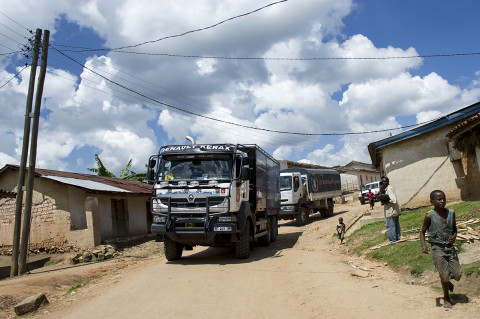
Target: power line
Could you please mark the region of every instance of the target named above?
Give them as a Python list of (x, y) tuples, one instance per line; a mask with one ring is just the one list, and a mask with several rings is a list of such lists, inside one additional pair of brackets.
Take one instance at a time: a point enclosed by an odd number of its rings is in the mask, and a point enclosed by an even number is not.
[(5, 83), (1, 86), (0, 85), (0, 89), (1, 89), (5, 86), (16, 77), (24, 70), (29, 66), (27, 65), (26, 64), (23, 68), (10, 79)]
[[(300, 58), (278, 57), (239, 57), (217, 56), (186, 55), (180, 54), (158, 53), (115, 50), (110, 52), (138, 55), (157, 56), (184, 58), (207, 59), (230, 60), (259, 60), (282, 61), (305, 61), (328, 60), (384, 60), (403, 59), (426, 58), (447, 57), (480, 55), (480, 52), (455, 53), (441, 54), (416, 55), (400, 56), (372, 57), (310, 57)], [(75, 52), (83, 52), (88, 50), (72, 50), (66, 49), (62, 51)], [(57, 46), (63, 46), (58, 44), (57, 44)]]
[(286, 134), (306, 136), (335, 136), (356, 135), (360, 135), (374, 133), (385, 132), (412, 127), (424, 124), (425, 123), (420, 123), (412, 125), (402, 126), (397, 128), (377, 130), (358, 132), (329, 133), (309, 133), (293, 132), (269, 129), (250, 126), (223, 120), (200, 114), (163, 102), (151, 97), (144, 94), (112, 80), (87, 67), (79, 62), (73, 58), (67, 55), (54, 47), (51, 47), (55, 50), (72, 61), (107, 81), (124, 89), (156, 103), (173, 109), (179, 111), (202, 118), (236, 126), (250, 129), (262, 131), (282, 134)]
[(32, 30), (22, 25), (18, 22), (13, 19), (4, 13), (0, 11), (0, 14), (4, 16), (8, 19), (16, 24), (22, 28), (26, 30), (31, 34), (33, 35), (34, 34)]
[(185, 35), (213, 28), (229, 21), (255, 13), (269, 7), (285, 2), (290, 0), (281, 0), (276, 2), (271, 3), (257, 9), (226, 19), (212, 25), (184, 32), (179, 34), (167, 36), (154, 40), (146, 41), (138, 44), (126, 46), (115, 48), (86, 48), (82, 47), (64, 46), (69, 47), (84, 49), (80, 51), (113, 51), (137, 47), (147, 44), (155, 43), (167, 39), (185, 36)]

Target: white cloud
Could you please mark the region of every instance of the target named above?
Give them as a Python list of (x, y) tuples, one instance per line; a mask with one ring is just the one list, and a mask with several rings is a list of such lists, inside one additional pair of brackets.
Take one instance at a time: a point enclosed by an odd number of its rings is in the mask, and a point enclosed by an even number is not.
[[(157, 54), (231, 57), (300, 58), (322, 57), (341, 58), (337, 60), (242, 60), (185, 58), (111, 52), (101, 54), (65, 52), (86, 64), (84, 69), (50, 49), (49, 73), (45, 85), (43, 110), (39, 138), (38, 164), (46, 168), (69, 169), (69, 165), (93, 165), (93, 154), (75, 155), (82, 149), (97, 152), (110, 170), (119, 172), (132, 157), (135, 171), (142, 171), (149, 155), (155, 153), (160, 143), (185, 143), (185, 135), (191, 135), (200, 143), (253, 143), (272, 149), (275, 157), (292, 160), (302, 158), (306, 162), (330, 166), (348, 163), (352, 160), (369, 161), (367, 145), (373, 141), (386, 137), (390, 132), (333, 137), (308, 134), (382, 130), (400, 126), (399, 117), (411, 117), (420, 122), (449, 112), (477, 101), (480, 95), (479, 77), (463, 90), (435, 72), (420, 76), (414, 75), (423, 65), (422, 59), (357, 60), (361, 57), (393, 57), (418, 55), (417, 48), (380, 47), (365, 35), (358, 34), (345, 38), (342, 32), (344, 18), (351, 13), (354, 3), (350, 0), (333, 0), (320, 1), (298, 0), (278, 4), (253, 14), (221, 24), (217, 27), (124, 50)], [(10, 0), (0, 3), (0, 11), (23, 23), (50, 29), (52, 41), (59, 45), (54, 22), (62, 15), (72, 22), (101, 36), (107, 46), (118, 47), (145, 42), (208, 26), (225, 19), (256, 9), (262, 5), (257, 1), (182, 1), (114, 0), (44, 1), (40, 7), (33, 1), (14, 2)], [(0, 95), (0, 159), (19, 159), (23, 129), (24, 107), (29, 76), (26, 69), (22, 74), (3, 89)], [(9, 61), (0, 55), (0, 84), (12, 77), (14, 73), (5, 71)], [(306, 133), (304, 135), (275, 133), (271, 131)], [(331, 97), (339, 92), (342, 97), (340, 103)], [(207, 118), (240, 124), (231, 125)], [(27, 15), (35, 5), (35, 15)], [(242, 126), (262, 128), (254, 130)]]

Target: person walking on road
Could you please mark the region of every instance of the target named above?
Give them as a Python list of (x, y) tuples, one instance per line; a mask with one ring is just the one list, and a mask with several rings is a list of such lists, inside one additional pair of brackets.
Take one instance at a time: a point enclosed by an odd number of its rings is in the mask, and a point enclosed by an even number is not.
[(431, 245), (431, 253), (434, 264), (439, 274), (444, 295), (444, 308), (452, 308), (449, 292), (453, 292), (454, 286), (449, 279), (454, 279), (458, 281), (462, 276), (461, 268), (454, 245), (457, 233), (455, 214), (454, 210), (446, 209), (446, 198), (444, 192), (440, 190), (433, 190), (430, 195), (430, 201), (435, 208), (426, 214), (420, 233), (420, 239), (423, 253), (428, 254), (429, 250), (425, 243), (425, 233), (428, 229), (428, 240)]
[(384, 207), (384, 212), (386, 220), (386, 225), (388, 232), (388, 238), (391, 243), (398, 241), (401, 237), (401, 232), (399, 220), (399, 217), (401, 213), (400, 204), (395, 192), (391, 185), (389, 183), (389, 178), (382, 176), (380, 183), (381, 187), (380, 192), (379, 199)]
[(366, 194), (368, 201), (369, 199), (371, 209), (375, 208), (374, 207), (375, 194), (369, 189), (367, 194)]
[(346, 230), (346, 226), (343, 221), (343, 218), (341, 217), (339, 217), (339, 222), (336, 227), (337, 233), (337, 235), (340, 240), (340, 245), (343, 245), (343, 243), (345, 236)]

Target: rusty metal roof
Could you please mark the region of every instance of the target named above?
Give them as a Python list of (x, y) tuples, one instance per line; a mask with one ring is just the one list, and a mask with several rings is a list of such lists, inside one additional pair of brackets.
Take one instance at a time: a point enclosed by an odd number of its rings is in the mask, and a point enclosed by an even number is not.
[(447, 133), (446, 137), (452, 138), (465, 132), (474, 127), (478, 125), (480, 125), (480, 112), (479, 112), (462, 122), (457, 125), (451, 130)]
[[(116, 192), (140, 194), (151, 194), (152, 190), (152, 186), (148, 184), (136, 181), (86, 174), (52, 170), (35, 168), (36, 176), (51, 179), (66, 184), (93, 191), (104, 192)], [(0, 170), (0, 176), (6, 169), (18, 170), (20, 166), (8, 164)]]

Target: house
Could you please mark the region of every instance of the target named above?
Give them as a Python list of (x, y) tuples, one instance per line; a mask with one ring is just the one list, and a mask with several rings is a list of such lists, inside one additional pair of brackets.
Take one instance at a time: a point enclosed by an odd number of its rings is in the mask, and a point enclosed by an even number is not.
[(480, 102), (471, 105), (409, 130), (369, 144), (368, 148), (374, 167), (380, 169), (381, 174), (389, 177), (390, 183), (395, 189), (403, 208), (411, 208), (430, 205), (429, 195), (432, 190), (440, 189), (444, 191), (448, 201), (464, 200), (472, 196), (478, 195), (478, 171), (479, 167), (478, 156), (478, 140), (473, 152), (463, 153), (454, 147), (456, 141), (466, 136), (472, 136), (472, 130), (478, 134), (478, 114), (480, 110)]
[(370, 164), (360, 162), (356, 161), (351, 161), (351, 162), (341, 167), (336, 168), (340, 173), (342, 186), (342, 190), (347, 191), (355, 190), (359, 190), (362, 185), (380, 180), (380, 175), (377, 169), (376, 169)]
[[(31, 228), (29, 241), (30, 247), (71, 246), (82, 248), (91, 248), (109, 239), (127, 236), (143, 235), (148, 233), (151, 225), (150, 203), (151, 193), (151, 186), (140, 182), (100, 176), (42, 169), (35, 169), (32, 209)], [(7, 165), (0, 169), (0, 247), (11, 247), (13, 239), (13, 233), (17, 186), (19, 173), (19, 166), (13, 165)]]

